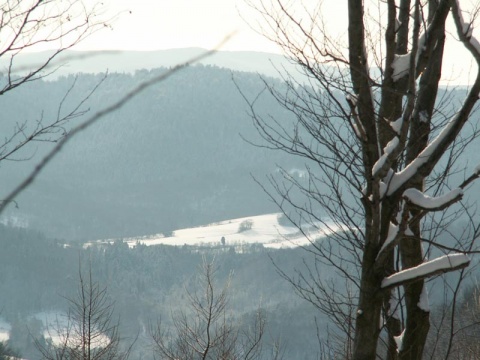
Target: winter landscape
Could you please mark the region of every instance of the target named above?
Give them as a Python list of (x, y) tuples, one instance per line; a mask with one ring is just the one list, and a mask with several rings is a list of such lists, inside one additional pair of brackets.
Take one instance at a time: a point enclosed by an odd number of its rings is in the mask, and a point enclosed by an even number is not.
[(280, 0), (179, 0), (174, 2), (70, 0), (0, 0), (0, 331), (0, 359), (50, 360), (205, 359), (217, 360), (342, 359), (363, 360), (480, 359), (479, 235), (480, 119), (478, 113), (480, 86), (479, 4), (448, 0), (419, 0), (292, 2)]

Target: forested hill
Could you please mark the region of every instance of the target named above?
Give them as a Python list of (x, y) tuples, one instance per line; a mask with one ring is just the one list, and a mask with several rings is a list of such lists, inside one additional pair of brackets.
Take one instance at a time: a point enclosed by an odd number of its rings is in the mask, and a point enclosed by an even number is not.
[[(2, 222), (36, 229), (54, 237), (85, 240), (139, 236), (185, 228), (228, 219), (279, 211), (252, 177), (264, 184), (268, 182), (265, 175), (276, 174), (279, 165), (297, 175), (296, 169), (304, 169), (303, 160), (288, 157), (283, 153), (253, 146), (243, 139), (262, 143), (248, 113), (249, 109), (238, 88), (252, 101), (260, 94), (255, 103), (255, 110), (280, 122), (292, 118), (265, 90), (265, 82), (258, 74), (233, 71), (208, 65), (195, 65), (184, 69), (132, 99), (121, 108), (74, 138), (39, 177), (3, 215)], [(77, 124), (124, 95), (137, 84), (167, 70), (166, 68), (125, 73), (97, 74), (70, 75), (53, 80), (32, 82), (0, 97), (2, 116), (0, 131), (7, 138), (19, 124), (28, 121), (30, 128), (38, 121), (48, 123), (59, 116), (64, 116), (78, 104), (98, 85), (97, 89), (81, 108), (90, 110), (82, 117), (74, 119), (72, 124)], [(1, 197), (20, 180), (49, 147), (49, 143), (33, 143), (15, 158), (21, 162), (2, 162), (0, 176), (2, 184)], [(459, 89), (449, 92), (447, 103), (441, 106), (455, 106), (457, 93), (465, 90)], [(282, 91), (283, 82), (268, 77), (269, 82)]]
[[(264, 89), (264, 83), (257, 74), (237, 72), (210, 66), (197, 65), (184, 69), (165, 81), (149, 89), (127, 103), (122, 109), (103, 119), (73, 139), (29, 189), (23, 193), (4, 215), (3, 221), (40, 230), (51, 236), (80, 239), (131, 236), (161, 232), (231, 218), (270, 212), (277, 210), (253, 179), (252, 174), (262, 180), (266, 174), (274, 173), (279, 164), (292, 169), (299, 166), (279, 152), (268, 151), (248, 144), (242, 137), (257, 142), (259, 137), (247, 112), (248, 108), (235, 84), (252, 100)], [(83, 107), (89, 109), (87, 117), (119, 98), (135, 85), (166, 69), (144, 70), (131, 74), (110, 73), (102, 83), (103, 75), (80, 74), (76, 76), (61, 77), (53, 81), (39, 81), (31, 83), (1, 97), (2, 118), (10, 120), (0, 124), (3, 135), (11, 133), (15, 125), (26, 120), (49, 122), (59, 114), (64, 114), (77, 104), (99, 83), (99, 87)], [(1, 163), (2, 195), (20, 180), (50, 145), (37, 142), (17, 157), (29, 161)], [(288, 116), (269, 95), (264, 92), (255, 105), (258, 110), (280, 119)], [(85, 116), (74, 120), (73, 125), (83, 120)], [(269, 79), (279, 87), (280, 81)], [(67, 100), (61, 101), (68, 92)]]
[[(153, 51), (76, 51), (68, 50), (56, 57), (52, 67), (59, 67), (49, 78), (82, 72), (87, 73), (102, 73), (106, 71), (124, 73), (133, 73), (140, 69), (153, 69), (161, 67), (170, 67), (190, 60), (209, 51), (201, 48), (181, 48)], [(203, 65), (211, 65), (238, 71), (245, 71), (259, 73), (268, 76), (280, 78), (278, 69), (285, 69), (290, 72), (296, 72), (296, 66), (283, 55), (262, 52), (242, 51), (218, 51), (198, 61)], [(45, 59), (51, 56), (53, 52), (43, 52), (21, 53), (16, 58), (16, 68), (23, 69), (39, 63), (40, 59)], [(10, 65), (7, 59), (0, 58), (0, 68), (6, 69)]]

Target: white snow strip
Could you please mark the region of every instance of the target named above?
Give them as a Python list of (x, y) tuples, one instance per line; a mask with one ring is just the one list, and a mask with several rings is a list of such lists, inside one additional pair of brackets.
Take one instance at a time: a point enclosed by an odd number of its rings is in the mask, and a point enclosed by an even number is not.
[(460, 267), (464, 265), (466, 266), (470, 261), (469, 257), (466, 254), (460, 253), (445, 255), (430, 261), (425, 262), (415, 267), (400, 271), (382, 280), (381, 288), (393, 286), (418, 278), (424, 278), (439, 272), (443, 272)]
[(414, 188), (410, 188), (404, 191), (403, 196), (409, 201), (420, 208), (429, 210), (438, 209), (452, 201), (462, 196), (463, 196), (463, 189), (457, 188), (441, 196), (437, 197), (431, 197), (419, 190)]
[(419, 168), (429, 161), (430, 157), (439, 145), (442, 140), (450, 133), (451, 129), (456, 123), (457, 115), (454, 115), (450, 120), (435, 139), (431, 141), (423, 151), (406, 167), (401, 171), (394, 174), (391, 181), (389, 186), (388, 195), (390, 195), (400, 188), (402, 185), (415, 175)]
[(428, 290), (426, 284), (423, 285), (422, 293), (421, 293), (419, 301), (417, 305), (420, 309), (426, 312), (429, 312), (430, 310), (428, 295)]
[(397, 347), (397, 351), (400, 352), (402, 350), (403, 346), (403, 339), (405, 331), (405, 328), (399, 336), (394, 336), (394, 339), (396, 343)]
[(399, 139), (396, 135), (392, 140), (388, 142), (384, 149), (384, 152), (388, 154), (392, 153), (398, 145), (399, 143)]
[(426, 30), (426, 31), (421, 34), (418, 40), (418, 49), (416, 54), (415, 65), (417, 65), (421, 54), (426, 50), (426, 44), (425, 46), (426, 40), (426, 34), (429, 33), (430, 27), (430, 25)]
[(389, 155), (384, 153), (376, 162), (372, 168), (372, 176), (375, 176), (381, 168), (383, 168), (384, 165)]
[(403, 123), (403, 117), (400, 117), (400, 118), (390, 123), (391, 128), (399, 135), (400, 134)]
[(354, 121), (353, 127), (354, 125), (354, 130), (356, 133), (358, 137), (358, 138), (362, 139), (363, 137), (362, 133), (363, 134), (365, 134), (365, 130), (362, 124), (358, 119), (354, 119), (355, 123)]
[(397, 81), (408, 74), (409, 70), (410, 60), (411, 55), (412, 54), (409, 53), (401, 55), (396, 55), (392, 64), (393, 72), (392, 77), (393, 81)]
[(383, 198), (385, 194), (387, 189), (387, 184), (385, 182), (381, 181), (379, 183), (379, 193), (380, 199), (384, 199)]
[(388, 157), (395, 149), (399, 144), (399, 139), (396, 135), (391, 141), (389, 141), (383, 150), (384, 152), (383, 154), (377, 161), (374, 165), (372, 169), (372, 176), (375, 176), (377, 173), (383, 166)]
[(378, 259), (378, 257), (387, 246), (394, 240), (397, 235), (399, 231), (399, 226), (394, 224), (391, 222), (390, 221), (387, 237), (378, 254), (377, 257)]

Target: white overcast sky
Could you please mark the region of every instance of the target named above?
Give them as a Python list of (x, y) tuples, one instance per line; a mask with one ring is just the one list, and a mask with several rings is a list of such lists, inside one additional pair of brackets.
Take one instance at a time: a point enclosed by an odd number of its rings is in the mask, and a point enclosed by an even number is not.
[[(119, 14), (113, 25), (113, 30), (105, 30), (95, 34), (75, 48), (79, 50), (155, 50), (190, 47), (213, 48), (228, 34), (235, 32), (235, 36), (221, 49), (226, 50), (257, 51), (281, 53), (280, 49), (264, 37), (252, 30), (246, 20), (255, 28), (259, 28), (258, 23), (261, 19), (258, 14), (245, 4), (245, 0), (100, 0), (106, 10), (105, 17)], [(459, 46), (448, 49), (444, 64), (444, 75), (455, 83), (467, 83), (473, 78), (471, 57)], [(347, 30), (347, 17), (346, 0), (324, 0), (322, 17), (335, 32), (345, 34)], [(300, 4), (300, 0), (285, 0), (286, 4)], [(317, 1), (307, 0), (305, 4), (317, 4)], [(85, 0), (93, 3), (99, 0)], [(453, 28), (450, 33), (456, 33)]]
[[(247, 0), (86, 0), (90, 3), (96, 3), (101, 2), (106, 11), (105, 18), (119, 14), (113, 25), (113, 30), (103, 31), (96, 34), (79, 45), (77, 49), (94, 50), (155, 50), (191, 47), (214, 48), (227, 34), (236, 33), (224, 46), (224, 50), (241, 50), (271, 52), (280, 53), (280, 49), (274, 44), (251, 28), (259, 29), (262, 19), (258, 12), (246, 4)], [(347, 20), (346, 15), (346, 1), (340, 0), (323, 0), (323, 6), (332, 16), (326, 17), (334, 27), (346, 29)], [(302, 3), (298, 0), (287, 0), (284, 2), (297, 7)], [(308, 0), (310, 6), (317, 5), (317, 1)], [(259, 5), (263, 0), (249, 0)], [(266, 4), (272, 0), (266, 0)]]
[(279, 49), (260, 35), (251, 30), (242, 18), (249, 16), (250, 9), (246, 6), (243, 0), (102, 0), (104, 5), (108, 12), (108, 16), (119, 14), (118, 18), (113, 24), (113, 30), (101, 31), (79, 45), (77, 49), (102, 50), (154, 50), (191, 47), (213, 48), (228, 34), (236, 32), (235, 36), (225, 45), (224, 49), (231, 50), (249, 50), (269, 52), (279, 52)]

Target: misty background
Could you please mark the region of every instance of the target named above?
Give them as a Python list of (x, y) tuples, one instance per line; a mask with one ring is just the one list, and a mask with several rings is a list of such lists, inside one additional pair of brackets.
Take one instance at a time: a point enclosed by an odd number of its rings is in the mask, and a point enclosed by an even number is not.
[[(242, 251), (233, 246), (215, 246), (208, 248), (157, 245), (149, 247), (139, 244), (131, 248), (121, 239), (161, 233), (167, 235), (178, 229), (194, 227), (230, 219), (279, 212), (276, 206), (258, 183), (267, 185), (266, 176), (277, 176), (280, 167), (299, 178), (306, 161), (250, 144), (265, 145), (251, 121), (248, 107), (239, 90), (252, 100), (258, 96), (255, 105), (258, 113), (288, 124), (291, 115), (283, 110), (265, 89), (265, 82), (281, 90), (284, 85), (277, 71), (295, 72), (295, 67), (279, 55), (248, 52), (219, 52), (201, 63), (188, 67), (149, 89), (74, 138), (2, 215), (0, 230), (0, 308), (13, 346), (26, 358), (36, 358), (32, 336), (43, 336), (45, 325), (41, 314), (67, 312), (64, 297), (75, 290), (79, 263), (90, 266), (96, 279), (107, 285), (121, 323), (122, 334), (129, 339), (139, 336), (132, 358), (152, 358), (147, 343), (149, 322), (185, 305), (185, 293), (205, 255), (214, 258), (219, 270), (219, 283), (223, 283), (233, 273), (231, 291), (236, 319), (247, 319), (260, 308), (266, 312), (268, 325), (267, 342), (279, 341), (285, 349), (285, 358), (314, 359), (319, 350), (316, 325), (325, 331), (329, 323), (312, 305), (298, 298), (290, 286), (276, 271), (275, 264), (288, 274), (316, 260), (300, 248), (269, 250), (258, 244), (244, 247)], [(20, 123), (28, 120), (30, 126), (41, 120), (47, 122), (68, 111), (99, 85), (83, 106), (88, 116), (112, 103), (136, 85), (199, 53), (202, 49), (182, 49), (156, 52), (125, 52), (118, 54), (67, 53), (64, 57), (72, 59), (51, 77), (30, 83), (0, 97), (2, 113), (1, 132), (7, 134)], [(29, 173), (32, 167), (53, 144), (40, 142), (32, 144), (17, 154), (17, 161), (1, 162), (2, 198)], [(474, 152), (465, 155), (463, 166), (476, 166)], [(27, 54), (19, 64), (26, 66), (35, 61), (35, 55)], [(324, 279), (334, 279), (331, 269), (319, 268)], [(109, 239), (111, 243), (84, 247), (86, 242)], [(64, 130), (82, 121), (84, 117), (73, 120)], [(469, 201), (478, 201), (479, 194), (472, 194)], [(457, 94), (465, 92), (460, 86)]]

